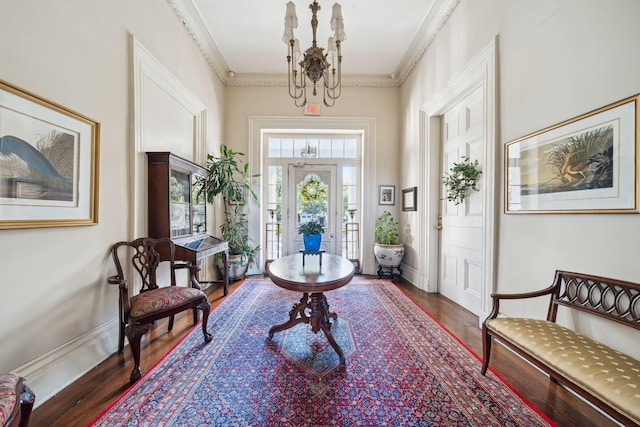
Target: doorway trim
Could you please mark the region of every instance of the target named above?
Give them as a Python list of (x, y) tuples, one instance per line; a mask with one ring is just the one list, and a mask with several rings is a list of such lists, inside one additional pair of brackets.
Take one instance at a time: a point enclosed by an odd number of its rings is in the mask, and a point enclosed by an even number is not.
[[(377, 200), (372, 195), (376, 194), (375, 170), (376, 136), (376, 120), (372, 117), (311, 117), (269, 116), (249, 116), (249, 142), (248, 159), (251, 169), (250, 174), (256, 174), (261, 173), (263, 163), (261, 146), (264, 134), (282, 131), (302, 130), (306, 132), (334, 130), (343, 131), (352, 131), (356, 130), (362, 132), (361, 162), (362, 174), (361, 181), (362, 187), (360, 204), (362, 208), (361, 218), (362, 222), (361, 230), (373, 230), (373, 225), (375, 221), (375, 208)], [(249, 210), (250, 237), (257, 242), (262, 242), (263, 234), (261, 228), (264, 220), (261, 207), (250, 203)], [(373, 237), (372, 233), (363, 232), (361, 250), (363, 255), (362, 266), (362, 271), (372, 275), (375, 270), (373, 251), (366, 248), (373, 248)], [(260, 188), (253, 189), (259, 194), (263, 194), (264, 178), (260, 177)], [(259, 265), (265, 265), (262, 252)]]
[(488, 315), (491, 305), (491, 294), (495, 288), (495, 279), (496, 195), (496, 185), (499, 185), (499, 178), (495, 167), (497, 139), (496, 133), (497, 113), (497, 85), (496, 60), (497, 38), (497, 36), (474, 57), (460, 74), (451, 79), (444, 89), (429, 99), (420, 109), (420, 182), (427, 192), (427, 197), (423, 198), (420, 212), (419, 252), (427, 255), (420, 258), (418, 286), (428, 292), (438, 292), (439, 246), (438, 216), (441, 203), (441, 154), (440, 149), (442, 142), (440, 123), (441, 115), (476, 89), (482, 86), (485, 110), (484, 121), (485, 135), (483, 159), (482, 158), (485, 195), (482, 201), (483, 213), (483, 285), (481, 291), (481, 306), (479, 316), (480, 323)]

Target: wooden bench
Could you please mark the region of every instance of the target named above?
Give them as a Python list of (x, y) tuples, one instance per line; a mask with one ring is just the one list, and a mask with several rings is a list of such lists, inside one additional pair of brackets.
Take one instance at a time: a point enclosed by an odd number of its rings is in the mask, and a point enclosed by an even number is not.
[[(485, 374), (489, 364), (492, 340), (495, 339), (539, 368), (550, 376), (551, 381), (560, 383), (584, 398), (624, 425), (635, 426), (640, 425), (640, 361), (556, 323), (558, 308), (562, 306), (603, 317), (635, 329), (630, 334), (630, 338), (640, 345), (640, 284), (602, 277), (556, 270), (555, 278), (551, 286), (542, 290), (517, 294), (493, 294), (493, 309), (483, 324), (483, 363), (481, 373)], [(549, 296), (549, 305), (546, 320), (524, 318), (498, 317), (501, 300), (513, 300)]]

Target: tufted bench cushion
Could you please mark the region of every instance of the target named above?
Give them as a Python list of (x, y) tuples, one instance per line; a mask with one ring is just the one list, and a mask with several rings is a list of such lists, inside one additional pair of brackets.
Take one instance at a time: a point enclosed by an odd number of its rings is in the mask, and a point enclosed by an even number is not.
[(17, 397), (16, 393), (18, 382), (20, 378), (17, 374), (9, 373), (7, 374), (0, 374), (0, 425), (4, 426), (9, 419), (13, 416), (16, 409), (18, 397)]
[(544, 320), (521, 318), (494, 318), (486, 322), (487, 328), (510, 341), (514, 345), (569, 379), (640, 424), (640, 361), (639, 361), (556, 323)]
[(154, 314), (161, 310), (168, 310), (179, 307), (195, 300), (201, 299), (206, 296), (201, 290), (195, 288), (191, 288), (176, 286), (166, 286), (136, 295), (130, 299), (131, 305), (130, 317), (133, 319), (139, 319), (149, 314)]

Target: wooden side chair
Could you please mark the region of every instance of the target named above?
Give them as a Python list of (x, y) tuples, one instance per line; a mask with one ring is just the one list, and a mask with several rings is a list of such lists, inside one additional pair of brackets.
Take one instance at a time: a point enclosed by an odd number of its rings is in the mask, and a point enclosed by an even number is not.
[[(200, 288), (196, 276), (198, 266), (175, 261), (175, 244), (168, 238), (157, 239), (144, 237), (128, 242), (119, 242), (113, 245), (111, 251), (116, 268), (117, 274), (108, 278), (108, 283), (119, 286), (119, 316), (120, 330), (118, 351), (122, 352), (124, 348), (124, 335), (128, 338), (134, 359), (134, 366), (130, 376), (131, 384), (141, 378), (140, 363), (140, 345), (142, 336), (149, 330), (151, 324), (158, 319), (169, 317), (168, 332), (173, 329), (174, 315), (185, 310), (193, 309), (194, 326), (198, 321), (197, 310), (201, 310), (203, 314), (202, 329), (205, 342), (209, 343), (213, 336), (206, 331), (210, 308), (207, 298)], [(131, 295), (121, 260), (129, 260), (141, 281), (140, 294)], [(170, 285), (160, 287), (157, 283), (157, 272), (162, 259), (170, 262)], [(176, 286), (176, 270), (184, 268), (189, 269), (189, 278), (190, 286)]]
[(27, 387), (25, 379), (14, 373), (7, 373), (5, 374), (0, 374), (0, 425), (4, 427), (27, 427), (29, 422), (35, 399), (33, 392)]

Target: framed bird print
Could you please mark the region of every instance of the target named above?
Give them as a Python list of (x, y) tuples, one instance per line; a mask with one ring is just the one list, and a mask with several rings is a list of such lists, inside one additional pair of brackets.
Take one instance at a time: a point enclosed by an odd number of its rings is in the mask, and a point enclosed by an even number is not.
[(98, 223), (99, 123), (64, 107), (39, 97), (0, 80), (0, 229), (93, 225)]
[(639, 95), (630, 97), (507, 143), (505, 147), (505, 213), (639, 213), (638, 192), (636, 176), (637, 172), (640, 113), (638, 107)]

